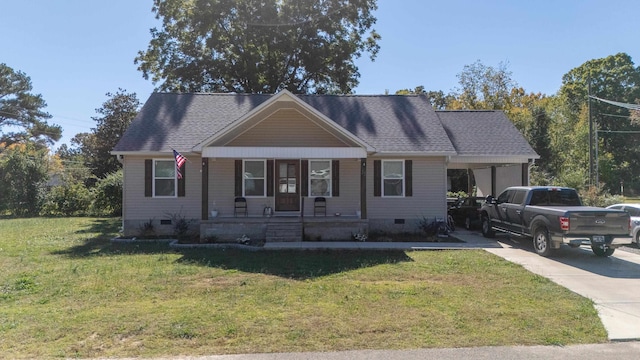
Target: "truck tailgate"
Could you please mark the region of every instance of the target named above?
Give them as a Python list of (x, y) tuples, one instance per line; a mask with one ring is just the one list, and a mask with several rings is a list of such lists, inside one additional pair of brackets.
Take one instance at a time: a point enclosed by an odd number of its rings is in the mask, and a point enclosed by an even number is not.
[(576, 234), (599, 235), (625, 235), (629, 234), (629, 215), (622, 211), (618, 211), (612, 212), (611, 210), (596, 208), (592, 210), (584, 211), (569, 212), (570, 224), (569, 232)]

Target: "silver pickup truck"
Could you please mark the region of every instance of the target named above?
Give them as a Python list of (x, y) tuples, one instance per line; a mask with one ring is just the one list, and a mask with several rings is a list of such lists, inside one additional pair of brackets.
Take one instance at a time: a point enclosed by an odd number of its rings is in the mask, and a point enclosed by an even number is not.
[(481, 209), (482, 232), (485, 237), (493, 237), (497, 231), (521, 237), (532, 238), (535, 251), (542, 256), (548, 257), (564, 243), (572, 247), (589, 244), (596, 255), (605, 257), (611, 255), (617, 247), (632, 243), (630, 232), (630, 219), (627, 212), (595, 207), (583, 206), (576, 190), (564, 187), (508, 187), (496, 198), (490, 195)]

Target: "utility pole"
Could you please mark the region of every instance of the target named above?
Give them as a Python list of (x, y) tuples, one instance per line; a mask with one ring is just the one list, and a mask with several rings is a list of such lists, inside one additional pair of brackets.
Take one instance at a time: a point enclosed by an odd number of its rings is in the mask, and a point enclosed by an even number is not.
[(589, 77), (588, 82), (588, 111), (589, 133), (589, 186), (593, 185), (592, 181), (593, 177), (593, 127), (592, 116), (591, 93), (591, 80)]
[(598, 160), (599, 146), (598, 129), (598, 125), (594, 120), (594, 134), (595, 138), (594, 145), (594, 150), (595, 154), (594, 159), (594, 163), (595, 183), (596, 189), (599, 190), (599, 164)]

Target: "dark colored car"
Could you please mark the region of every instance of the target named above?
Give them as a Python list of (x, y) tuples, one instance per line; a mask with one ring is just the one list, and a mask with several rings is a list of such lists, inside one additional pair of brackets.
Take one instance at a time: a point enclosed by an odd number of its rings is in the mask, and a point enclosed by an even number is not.
[(460, 198), (455, 202), (449, 206), (448, 214), (453, 217), (454, 221), (457, 226), (462, 226), (467, 229), (478, 228), (481, 224), (480, 211), (479, 211), (482, 205), (485, 201), (485, 197), (467, 197), (465, 198)]

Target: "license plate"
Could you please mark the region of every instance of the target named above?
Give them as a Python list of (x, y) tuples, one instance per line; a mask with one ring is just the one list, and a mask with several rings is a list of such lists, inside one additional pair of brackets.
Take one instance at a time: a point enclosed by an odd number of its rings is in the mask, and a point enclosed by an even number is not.
[(596, 243), (604, 243), (605, 241), (605, 237), (603, 236), (593, 236), (593, 242)]

